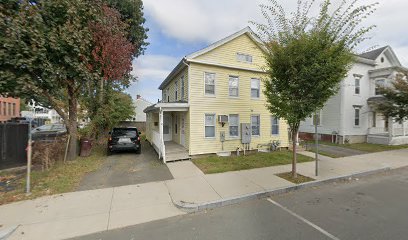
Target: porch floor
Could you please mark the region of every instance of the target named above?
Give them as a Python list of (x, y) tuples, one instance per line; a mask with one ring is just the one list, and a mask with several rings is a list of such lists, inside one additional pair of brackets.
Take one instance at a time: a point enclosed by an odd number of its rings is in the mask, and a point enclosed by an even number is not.
[(171, 141), (166, 141), (165, 144), (165, 150), (166, 162), (172, 161), (185, 160), (190, 159), (190, 157), (188, 153), (188, 150), (183, 146), (175, 142)]

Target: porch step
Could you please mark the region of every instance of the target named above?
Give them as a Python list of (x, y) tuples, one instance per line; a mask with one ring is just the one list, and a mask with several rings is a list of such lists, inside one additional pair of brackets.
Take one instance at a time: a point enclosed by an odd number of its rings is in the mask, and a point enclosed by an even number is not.
[(190, 159), (190, 157), (187, 151), (173, 151), (169, 153), (166, 153), (166, 162), (172, 161), (185, 160)]

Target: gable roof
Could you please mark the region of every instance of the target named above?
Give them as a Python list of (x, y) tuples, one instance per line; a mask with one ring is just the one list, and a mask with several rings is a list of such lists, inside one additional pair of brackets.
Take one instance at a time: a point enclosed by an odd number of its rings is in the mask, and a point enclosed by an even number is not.
[(213, 50), (218, 47), (223, 45), (226, 43), (231, 41), (236, 38), (240, 37), (240, 36), (245, 34), (251, 38), (263, 51), (264, 49), (263, 44), (261, 39), (255, 34), (249, 26), (248, 26), (239, 31), (228, 36), (204, 48), (200, 50), (190, 54), (185, 57), (189, 59), (195, 58)]
[(357, 56), (367, 59), (369, 59), (375, 61), (380, 55), (384, 53), (386, 57), (390, 60), (391, 64), (395, 66), (400, 67), (402, 66), (398, 58), (393, 50), (390, 46), (386, 46), (367, 52), (363, 53)]
[(245, 34), (253, 40), (261, 49), (265, 51), (265, 49), (261, 40), (252, 30), (250, 27), (246, 27), (241, 30), (226, 37), (200, 50), (192, 53), (188, 55), (181, 59), (181, 60), (160, 85), (158, 89), (163, 90), (172, 79), (172, 78), (185, 68), (187, 66), (187, 62), (195, 58), (211, 51), (218, 47), (223, 45)]
[(384, 51), (388, 46), (384, 46), (386, 47), (380, 47), (382, 48), (375, 49), (371, 51), (366, 52), (359, 55), (361, 57), (372, 60), (376, 60)]

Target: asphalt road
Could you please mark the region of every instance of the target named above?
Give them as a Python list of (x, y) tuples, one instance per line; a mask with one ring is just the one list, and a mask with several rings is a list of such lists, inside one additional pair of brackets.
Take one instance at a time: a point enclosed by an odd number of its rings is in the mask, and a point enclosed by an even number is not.
[(323, 239), (360, 240), (375, 240), (379, 239), (392, 240), (408, 239), (408, 168), (352, 181), (325, 185), (321, 187), (303, 190), (266, 199), (257, 200), (203, 212), (181, 216), (104, 232), (82, 237), (75, 239), (91, 240), (124, 239), (128, 240), (145, 239), (153, 240), (158, 239), (172, 239), (176, 240), (191, 239), (220, 239), (233, 240), (248, 239), (252, 240), (263, 239), (305, 239), (318, 240)]

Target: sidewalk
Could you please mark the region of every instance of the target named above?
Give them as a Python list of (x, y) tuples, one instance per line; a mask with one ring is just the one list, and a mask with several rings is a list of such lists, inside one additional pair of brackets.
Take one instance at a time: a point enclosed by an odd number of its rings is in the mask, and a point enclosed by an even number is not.
[[(204, 175), (191, 161), (185, 161), (167, 164), (174, 178), (172, 180), (119, 187), (69, 193), (51, 196), (0, 206), (0, 231), (19, 226), (9, 239), (63, 239), (137, 224), (184, 214), (183, 210), (200, 209), (200, 206), (219, 206), (236, 202), (251, 197), (295, 187), (296, 185), (276, 176), (276, 173), (291, 171), (291, 165), (286, 165), (216, 174)], [(328, 157), (320, 156), (319, 177), (314, 176), (314, 162), (310, 162), (298, 164), (298, 172), (303, 175), (315, 178), (314, 184), (324, 181), (366, 172), (380, 171), (386, 168), (393, 169), (408, 166), (408, 149), (398, 150), (333, 159)], [(313, 156), (315, 153), (303, 152), (301, 154)]]

